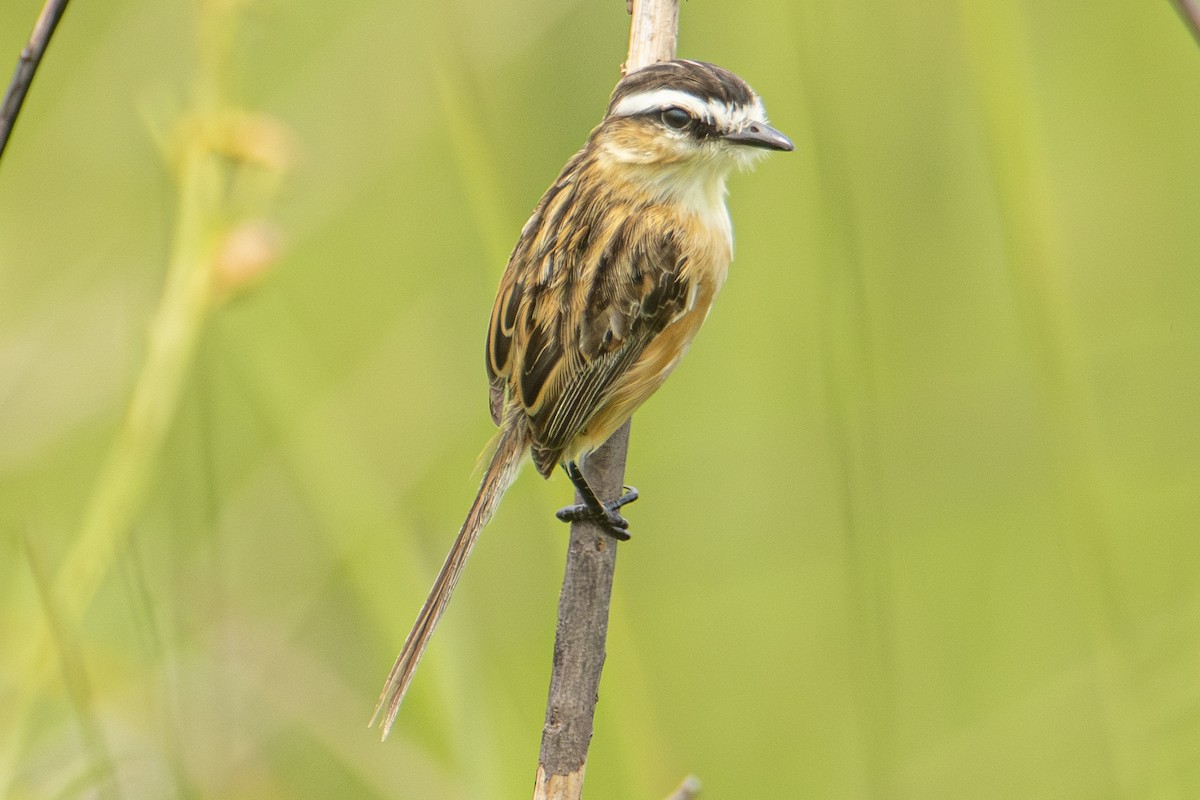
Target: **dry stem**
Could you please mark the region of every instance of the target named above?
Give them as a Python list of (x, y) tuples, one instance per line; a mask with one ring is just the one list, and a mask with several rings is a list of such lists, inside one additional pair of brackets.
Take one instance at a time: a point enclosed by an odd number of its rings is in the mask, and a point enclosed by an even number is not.
[[(588, 748), (591, 739), (601, 671), (605, 657), (605, 645), (616, 554), (616, 541), (591, 521), (573, 523), (559, 608), (552, 676), (534, 794), (534, 800), (577, 800), (581, 797)], [(675, 56), (679, 0), (633, 0), (631, 7), (632, 19), (629, 53), (623, 69), (626, 73)], [(630, 424), (626, 423), (610, 440), (587, 458), (583, 468), (588, 482), (605, 502), (621, 495)]]

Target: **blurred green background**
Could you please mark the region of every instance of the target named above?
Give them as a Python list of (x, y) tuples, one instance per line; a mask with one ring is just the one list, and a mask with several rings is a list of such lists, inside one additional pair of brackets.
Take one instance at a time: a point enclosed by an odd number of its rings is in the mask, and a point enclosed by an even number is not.
[[(634, 420), (628, 479), (643, 491), (618, 565), (609, 649), (588, 772), (589, 798), (662, 798), (690, 771), (714, 798), (1200, 798), (1200, 52), (1168, 3), (707, 1), (683, 5), (680, 55), (715, 61), (745, 76), (798, 147), (730, 185), (738, 248), (729, 283), (687, 362)], [(482, 345), (494, 287), (522, 222), (559, 168), (601, 116), (627, 44), (623, 1), (558, 0), (209, 4), (115, 0), (71, 5), (0, 169), (0, 794), (14, 798), (505, 798), (529, 796), (536, 764), (567, 531), (551, 515), (569, 497), (567, 481), (524, 474), (487, 531), (387, 744), (365, 726), (379, 688), (474, 493), (474, 461), (490, 435)], [(259, 280), (222, 291), (222, 303), (160, 306), (168, 263), (205, 267), (231, 227), (266, 218)], [(0, 4), (0, 68), (13, 64), (41, 0)], [(221, 157), (187, 161), (189, 142), (217, 139), (243, 119)], [(180, 196), (179, 183), (216, 176), (204, 194)], [(179, 346), (155, 362), (152, 329)]]

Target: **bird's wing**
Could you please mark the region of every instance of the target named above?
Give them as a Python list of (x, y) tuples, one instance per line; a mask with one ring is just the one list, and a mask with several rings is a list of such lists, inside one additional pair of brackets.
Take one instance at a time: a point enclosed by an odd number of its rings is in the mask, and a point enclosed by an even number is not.
[[(542, 474), (548, 474), (565, 449), (613, 395), (652, 340), (686, 310), (692, 294), (680, 250), (678, 232), (664, 228), (646, 215), (610, 204), (570, 203), (578, 211), (555, 214), (553, 188), (527, 225), (502, 282), (492, 315), (487, 350), (493, 419), (499, 423), (505, 413), (521, 412), (527, 416), (534, 439), (534, 460)], [(598, 219), (590, 220), (580, 214), (582, 209), (605, 209)]]

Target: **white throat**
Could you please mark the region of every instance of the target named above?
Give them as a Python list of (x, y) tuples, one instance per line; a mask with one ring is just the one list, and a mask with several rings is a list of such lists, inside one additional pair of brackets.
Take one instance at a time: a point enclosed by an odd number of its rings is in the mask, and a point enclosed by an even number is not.
[(659, 193), (659, 198), (664, 202), (676, 204), (691, 213), (707, 228), (713, 233), (732, 243), (732, 227), (725, 200), (727, 190), (726, 181), (729, 170), (711, 164), (707, 165), (658, 169), (651, 179)]

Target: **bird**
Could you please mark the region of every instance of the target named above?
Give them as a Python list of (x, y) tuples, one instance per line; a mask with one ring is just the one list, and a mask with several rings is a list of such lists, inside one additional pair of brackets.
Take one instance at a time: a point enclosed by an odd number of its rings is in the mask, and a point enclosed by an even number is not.
[(736, 74), (712, 63), (669, 59), (628, 73), (616, 84), (603, 119), (545, 192), (521, 231), (499, 284), (488, 327), (486, 353), (490, 415), (498, 430), (490, 460), (468, 514), (381, 692), (370, 725), (381, 719), (382, 739), (388, 736), (421, 657), (447, 605), (476, 540), (527, 459), (545, 479), (561, 464), (584, 502), (557, 512), (561, 520), (595, 519), (613, 539), (629, 539), (628, 523), (618, 510), (638, 496), (633, 489), (604, 505), (585, 479), (580, 464), (605, 441), (657, 390), (685, 355), (725, 281), (733, 249), (731, 221), (725, 203), (727, 177), (770, 151), (792, 151), (792, 140), (768, 124), (761, 98)]

